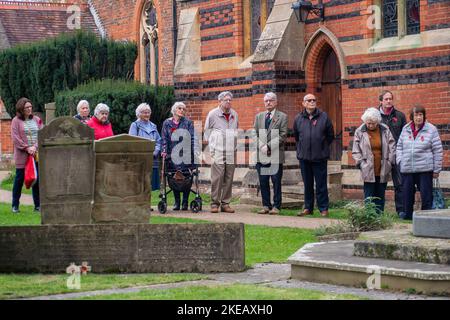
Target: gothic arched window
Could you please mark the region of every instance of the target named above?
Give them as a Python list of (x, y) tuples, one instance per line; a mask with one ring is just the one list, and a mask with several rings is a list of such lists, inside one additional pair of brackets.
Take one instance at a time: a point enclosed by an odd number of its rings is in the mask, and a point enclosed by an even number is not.
[(150, 84), (158, 84), (158, 71), (159, 67), (158, 60), (158, 26), (156, 9), (153, 1), (147, 1), (144, 6), (141, 17), (141, 44), (140, 53), (142, 58), (140, 63), (141, 67), (141, 81)]
[(246, 57), (252, 54), (255, 50), (262, 32), (263, 31), (268, 17), (273, 8), (275, 0), (244, 0), (244, 54)]

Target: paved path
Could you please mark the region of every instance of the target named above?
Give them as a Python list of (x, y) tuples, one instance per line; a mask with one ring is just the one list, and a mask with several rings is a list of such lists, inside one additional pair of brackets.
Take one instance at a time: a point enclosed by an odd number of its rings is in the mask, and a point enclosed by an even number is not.
[(273, 227), (286, 227), (299, 228), (314, 229), (321, 226), (330, 225), (337, 222), (333, 219), (319, 218), (309, 218), (293, 216), (269, 215), (260, 215), (250, 211), (256, 207), (247, 205), (234, 205), (233, 207), (237, 212), (232, 214), (228, 213), (217, 213), (215, 214), (205, 211), (199, 213), (183, 212), (174, 212), (169, 210), (167, 214), (162, 215), (154, 211), (153, 215), (161, 217), (163, 216), (196, 219), (222, 223), (227, 222), (241, 222), (245, 224), (256, 225), (263, 225)]
[(373, 290), (315, 283), (290, 279), (290, 265), (286, 264), (256, 264), (254, 267), (244, 272), (236, 273), (227, 273), (207, 274), (209, 280), (189, 281), (184, 282), (133, 287), (129, 288), (113, 289), (63, 294), (35, 297), (25, 300), (54, 300), (73, 299), (91, 296), (133, 293), (148, 289), (161, 290), (192, 286), (203, 286), (239, 284), (247, 284), (260, 285), (278, 288), (298, 288), (315, 290), (331, 294), (350, 294), (370, 299), (385, 300), (426, 300), (435, 299), (450, 300), (448, 297), (430, 297), (418, 295), (409, 295), (399, 292), (393, 292)]

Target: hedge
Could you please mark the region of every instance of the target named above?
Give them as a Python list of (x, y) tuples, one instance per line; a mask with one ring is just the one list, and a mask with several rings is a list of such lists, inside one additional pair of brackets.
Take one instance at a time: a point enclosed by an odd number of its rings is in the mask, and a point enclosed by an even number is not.
[(34, 111), (43, 112), (45, 103), (53, 102), (56, 92), (68, 89), (72, 89), (92, 79), (133, 79), (134, 66), (137, 55), (137, 46), (133, 43), (118, 42), (106, 39), (102, 39), (93, 33), (80, 30), (73, 33), (61, 35), (55, 38), (15, 47), (0, 52), (0, 95), (3, 99), (10, 115), (14, 116), (16, 101), (21, 97), (30, 98), (34, 105)]
[(73, 90), (64, 91), (57, 94), (55, 99), (56, 105), (56, 116), (60, 116), (75, 115), (78, 102), (83, 99), (89, 102), (92, 115), (96, 105), (99, 103), (106, 103), (110, 108), (110, 113), (109, 117), (115, 134), (128, 133), (130, 123), (136, 120), (135, 110), (139, 104), (144, 102), (149, 104), (152, 110), (151, 121), (155, 123), (160, 131), (163, 121), (169, 116), (171, 107), (174, 102), (174, 92), (173, 87), (163, 86), (152, 86), (135, 81), (114, 80), (108, 79), (101, 81), (93, 81), (87, 84), (80, 86)]

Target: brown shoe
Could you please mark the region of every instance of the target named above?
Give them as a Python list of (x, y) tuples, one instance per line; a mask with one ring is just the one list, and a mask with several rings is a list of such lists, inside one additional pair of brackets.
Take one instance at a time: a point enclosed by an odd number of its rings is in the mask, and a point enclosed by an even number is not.
[(232, 213), (233, 213), (236, 211), (229, 206), (230, 205), (224, 205), (222, 206), (221, 207), (221, 212)]
[(328, 214), (328, 210), (323, 210), (325, 211), (321, 211), (320, 213), (322, 217), (328, 217), (329, 213)]
[(270, 211), (268, 207), (263, 207), (263, 209), (262, 209), (256, 213), (260, 214), (269, 214)]
[(216, 206), (212, 207), (211, 208), (211, 213), (219, 213), (219, 208)]
[(298, 213), (297, 216), (301, 216), (312, 215), (313, 213), (308, 209), (304, 209), (303, 211)]
[(272, 207), (272, 211), (271, 209), (269, 213), (271, 215), (279, 215), (280, 211), (279, 209), (274, 207), (273, 209)]

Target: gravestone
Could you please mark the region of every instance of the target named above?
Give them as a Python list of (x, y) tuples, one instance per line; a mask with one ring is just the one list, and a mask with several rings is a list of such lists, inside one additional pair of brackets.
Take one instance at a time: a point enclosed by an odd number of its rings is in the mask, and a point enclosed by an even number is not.
[(150, 182), (152, 170), (153, 154), (155, 142), (150, 140), (125, 134), (115, 136), (95, 141), (94, 148), (96, 160), (94, 198), (94, 208), (92, 217), (94, 223), (148, 223), (151, 209), (150, 200), (151, 186)]
[(40, 191), (42, 224), (87, 224), (91, 223), (94, 183), (94, 153), (93, 149), (94, 133), (93, 129), (83, 124), (79, 121), (71, 117), (62, 117), (56, 119), (39, 131), (38, 137), (39, 151), (39, 183)]

